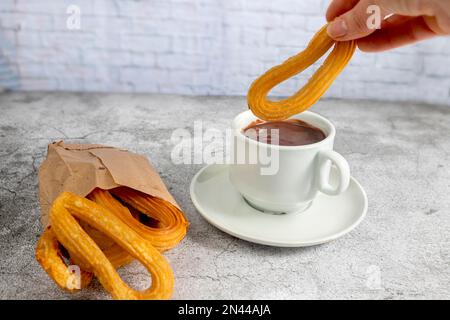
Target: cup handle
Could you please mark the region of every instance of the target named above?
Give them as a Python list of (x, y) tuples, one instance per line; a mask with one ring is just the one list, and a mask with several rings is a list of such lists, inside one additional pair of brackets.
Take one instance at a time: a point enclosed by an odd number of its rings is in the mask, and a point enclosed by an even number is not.
[[(343, 157), (343, 156), (336, 152), (331, 150), (323, 150), (318, 153), (318, 189), (323, 193), (329, 195), (338, 195), (346, 191), (349, 185), (350, 181), (350, 171), (348, 163)], [(330, 174), (331, 164), (335, 164), (337, 168), (339, 178), (339, 182), (337, 187), (333, 187), (329, 182)]]

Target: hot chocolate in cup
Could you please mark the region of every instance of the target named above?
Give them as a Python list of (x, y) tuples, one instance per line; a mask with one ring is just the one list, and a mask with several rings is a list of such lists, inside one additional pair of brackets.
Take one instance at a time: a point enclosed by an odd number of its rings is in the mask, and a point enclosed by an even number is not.
[[(299, 119), (292, 118), (292, 119), (277, 121), (269, 121), (257, 120), (252, 122), (245, 128), (242, 131), (244, 135), (254, 140), (271, 144), (286, 146), (296, 146), (312, 144), (321, 141), (326, 138), (325, 133), (320, 129)], [(275, 136), (272, 132), (276, 132)]]
[[(348, 163), (341, 155), (333, 150), (336, 131), (334, 125), (327, 119), (315, 113), (307, 111), (297, 115), (290, 119), (288, 125), (278, 122), (274, 124), (260, 122), (250, 110), (240, 114), (233, 120), (232, 127), (233, 134), (229, 175), (230, 181), (248, 203), (253, 207), (261, 211), (276, 214), (302, 212), (308, 208), (314, 200), (319, 192), (329, 195), (339, 195), (348, 188), (350, 180), (350, 172)], [(337, 181), (330, 182), (330, 169), (333, 164), (337, 172)], [(277, 131), (258, 132), (258, 124), (260, 129), (279, 129), (277, 137)], [(301, 138), (290, 137), (296, 132), (300, 134)], [(301, 129), (292, 127), (292, 123), (304, 127)], [(248, 134), (248, 129), (254, 129), (254, 136)], [(292, 143), (285, 143), (288, 139)]]

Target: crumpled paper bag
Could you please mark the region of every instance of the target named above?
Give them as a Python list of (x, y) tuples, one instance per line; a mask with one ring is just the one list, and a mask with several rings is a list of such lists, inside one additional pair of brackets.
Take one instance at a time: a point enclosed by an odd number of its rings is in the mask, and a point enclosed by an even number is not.
[(93, 144), (65, 144), (63, 140), (48, 145), (47, 157), (39, 168), (39, 195), (41, 210), (41, 221), (44, 226), (49, 225), (49, 211), (53, 202), (61, 192), (68, 191), (84, 197), (96, 188), (107, 190), (122, 186), (128, 187), (167, 201), (179, 208), (175, 200), (168, 191), (160, 177), (145, 156), (130, 152), (126, 150), (108, 146)]

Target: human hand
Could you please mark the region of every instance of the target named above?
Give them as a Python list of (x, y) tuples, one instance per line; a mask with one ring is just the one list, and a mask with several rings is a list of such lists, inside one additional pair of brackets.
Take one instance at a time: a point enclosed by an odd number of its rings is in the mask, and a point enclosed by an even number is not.
[[(450, 0), (333, 0), (326, 13), (326, 18), (330, 23), (327, 30), (330, 37), (338, 41), (357, 40), (358, 47), (363, 51), (370, 52), (384, 51), (440, 35), (450, 35)], [(367, 9), (373, 5), (377, 6), (381, 14), (381, 23), (378, 29), (372, 27), (367, 23), (372, 13)]]

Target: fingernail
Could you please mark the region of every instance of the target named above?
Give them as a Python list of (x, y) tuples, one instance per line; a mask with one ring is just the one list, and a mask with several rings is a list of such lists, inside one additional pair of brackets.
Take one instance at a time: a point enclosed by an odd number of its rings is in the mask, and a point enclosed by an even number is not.
[(348, 30), (345, 20), (341, 19), (337, 19), (329, 24), (327, 28), (327, 32), (329, 36), (333, 38), (337, 38), (342, 37), (346, 35)]

